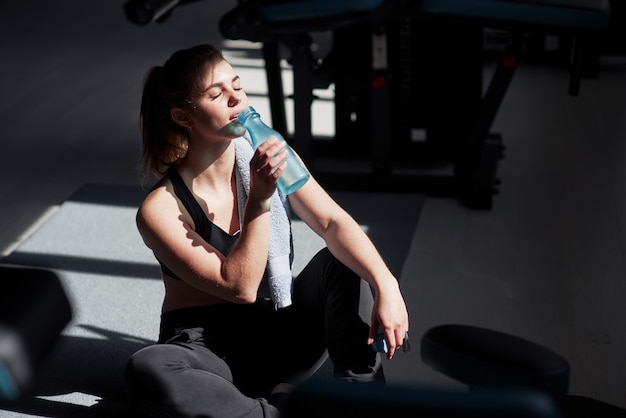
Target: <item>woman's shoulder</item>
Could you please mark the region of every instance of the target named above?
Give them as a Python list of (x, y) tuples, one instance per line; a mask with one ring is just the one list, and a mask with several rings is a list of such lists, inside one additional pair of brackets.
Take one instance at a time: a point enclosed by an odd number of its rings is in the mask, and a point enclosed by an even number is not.
[(148, 193), (139, 207), (136, 214), (136, 225), (140, 233), (150, 248), (154, 245), (156, 241), (163, 239), (167, 236), (171, 237), (177, 234), (173, 231), (181, 231), (181, 224), (184, 232), (195, 228), (193, 221), (175, 194), (174, 189), (170, 181), (165, 180), (160, 182)]
[(153, 185), (144, 198), (141, 206), (154, 204), (152, 202), (161, 200), (162, 199), (167, 199), (168, 197), (173, 198), (174, 196), (173, 190), (173, 186), (168, 176), (164, 176), (157, 182)]
[(146, 195), (139, 207), (137, 215), (138, 219), (143, 218), (149, 218), (153, 216), (157, 216), (165, 211), (173, 210), (178, 207), (177, 201), (171, 181), (166, 177), (164, 177), (155, 184)]

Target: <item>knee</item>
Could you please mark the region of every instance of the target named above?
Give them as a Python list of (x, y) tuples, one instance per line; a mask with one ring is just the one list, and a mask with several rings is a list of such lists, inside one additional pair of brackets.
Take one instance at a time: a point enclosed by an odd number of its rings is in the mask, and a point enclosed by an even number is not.
[(136, 352), (129, 358), (124, 371), (124, 382), (126, 390), (131, 397), (142, 398), (159, 398), (167, 396), (170, 390), (168, 388), (172, 373), (191, 367), (188, 353), (186, 349), (176, 345), (164, 344), (157, 344), (145, 347)]
[(159, 379), (159, 346), (149, 346), (141, 349), (133, 354), (127, 362), (124, 372), (124, 383), (127, 391), (132, 397), (140, 392), (144, 392), (147, 385), (153, 386)]
[(328, 279), (340, 278), (343, 281), (350, 279), (354, 282), (356, 282), (361, 278), (335, 257), (327, 247), (325, 247), (316, 254), (312, 262), (320, 266), (321, 266), (322, 275)]
[(232, 375), (228, 366), (224, 361), (208, 350), (199, 350), (176, 344), (155, 344), (141, 349), (133, 354), (128, 361), (124, 373), (124, 380), (127, 391), (131, 397), (156, 399), (167, 398), (175, 390), (176, 385), (186, 380), (194, 380), (193, 373), (198, 373), (204, 376), (218, 376), (222, 379), (232, 381)]
[(129, 358), (124, 371), (124, 386), (133, 412), (138, 413), (142, 416), (169, 416), (170, 406), (169, 392), (166, 374), (168, 366), (166, 357), (169, 347), (160, 344), (145, 347), (136, 352)]

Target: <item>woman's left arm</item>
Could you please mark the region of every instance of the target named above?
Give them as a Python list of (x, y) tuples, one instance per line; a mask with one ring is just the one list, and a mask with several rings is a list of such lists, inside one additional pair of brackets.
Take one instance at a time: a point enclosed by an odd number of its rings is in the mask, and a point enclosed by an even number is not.
[(409, 327), (407, 310), (397, 280), (391, 272), (372, 242), (354, 219), (331, 198), (328, 193), (311, 177), (302, 188), (289, 196), (289, 201), (294, 213), (323, 238), (328, 248), (335, 257), (370, 284), (375, 289), (375, 301), (372, 313), (369, 340), (370, 344), (381, 326), (384, 331), (389, 349), (387, 356), (390, 360), (396, 350), (401, 347)]

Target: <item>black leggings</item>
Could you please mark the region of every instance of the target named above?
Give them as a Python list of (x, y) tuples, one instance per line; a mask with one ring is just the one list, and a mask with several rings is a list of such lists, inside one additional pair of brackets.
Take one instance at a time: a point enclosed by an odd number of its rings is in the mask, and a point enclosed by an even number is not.
[[(278, 409), (266, 401), (275, 386), (309, 370), (321, 357), (327, 348), (337, 376), (371, 376), (378, 355), (367, 345), (369, 315), (372, 307), (372, 293), (362, 280), (332, 256), (328, 249), (322, 249), (310, 262), (294, 282), (293, 304), (289, 307), (275, 311), (271, 302), (262, 300), (250, 305), (224, 304), (176, 310), (162, 315), (159, 343), (139, 350), (129, 360), (125, 374), (126, 387), (135, 407), (152, 417), (278, 417)], [(367, 312), (365, 320), (359, 315), (359, 311)]]

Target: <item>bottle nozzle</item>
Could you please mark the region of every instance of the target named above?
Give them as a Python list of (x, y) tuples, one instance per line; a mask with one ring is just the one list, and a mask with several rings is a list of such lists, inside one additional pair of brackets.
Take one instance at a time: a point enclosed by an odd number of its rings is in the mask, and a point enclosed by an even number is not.
[(237, 118), (239, 121), (239, 122), (243, 124), (245, 120), (250, 114), (255, 113), (256, 113), (256, 111), (252, 106), (248, 106), (247, 108), (238, 113)]

